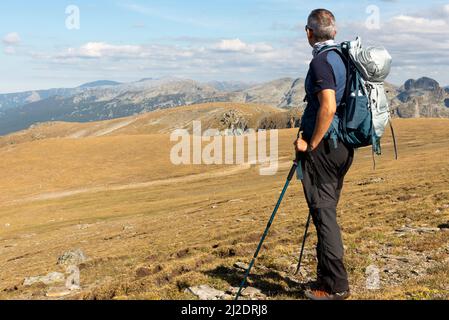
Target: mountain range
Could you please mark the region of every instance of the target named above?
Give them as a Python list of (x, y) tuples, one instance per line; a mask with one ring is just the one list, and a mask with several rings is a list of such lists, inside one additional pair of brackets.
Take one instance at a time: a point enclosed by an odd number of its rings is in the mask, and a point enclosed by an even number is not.
[[(0, 136), (22, 130), (36, 123), (53, 121), (86, 122), (114, 119), (152, 111), (186, 105), (216, 102), (248, 103), (274, 106), (280, 108), (304, 108), (304, 79), (283, 78), (259, 84), (231, 81), (216, 81), (203, 83), (188, 79), (172, 78), (155, 79), (146, 78), (135, 82), (125, 83), (104, 80), (87, 83), (78, 87), (23, 92), (0, 95)], [(417, 80), (409, 79), (400, 88), (386, 83), (387, 93), (396, 115), (400, 117), (449, 117), (449, 88), (442, 88), (435, 80), (424, 77)]]

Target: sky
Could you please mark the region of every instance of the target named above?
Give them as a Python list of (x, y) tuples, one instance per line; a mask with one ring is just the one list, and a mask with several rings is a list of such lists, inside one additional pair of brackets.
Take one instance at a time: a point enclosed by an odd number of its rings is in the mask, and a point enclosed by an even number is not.
[(16, 0), (0, 2), (0, 93), (59, 87), (72, 87), (95, 80), (135, 81), (143, 78), (180, 77), (203, 81), (219, 80), (261, 82), (283, 77), (304, 77), (311, 59), (311, 49), (306, 40), (304, 29), (308, 14), (314, 8), (326, 8), (334, 12), (338, 25), (338, 41), (351, 40), (360, 35), (366, 45), (381, 45), (386, 47), (393, 57), (393, 69), (388, 81), (400, 85), (407, 79), (430, 76), (444, 85), (449, 85), (449, 1), (385, 0), (355, 1), (343, 0), (311, 1), (289, 0), (149, 0), (80, 0), (76, 1), (46, 0), (35, 1)]

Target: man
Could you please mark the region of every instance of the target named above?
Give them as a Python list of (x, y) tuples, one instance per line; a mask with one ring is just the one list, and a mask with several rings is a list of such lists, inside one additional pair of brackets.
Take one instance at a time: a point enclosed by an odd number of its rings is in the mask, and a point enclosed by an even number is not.
[(313, 58), (306, 80), (307, 106), (301, 122), (302, 137), (295, 142), (296, 149), (301, 155), (301, 167), (303, 171), (303, 188), (318, 236), (317, 253), (318, 264), (316, 285), (304, 293), (308, 298), (314, 300), (343, 300), (348, 298), (350, 294), (349, 290), (348, 277), (343, 260), (344, 251), (340, 229), (337, 220), (337, 208), (345, 176), (352, 164), (354, 153), (353, 149), (348, 147), (338, 140), (337, 135), (339, 107), (343, 101), (346, 85), (347, 72), (344, 62), (337, 51), (331, 48), (336, 45), (334, 40), (337, 33), (335, 17), (330, 11), (323, 9), (313, 10), (309, 17), (306, 30), (308, 40), (313, 49)]

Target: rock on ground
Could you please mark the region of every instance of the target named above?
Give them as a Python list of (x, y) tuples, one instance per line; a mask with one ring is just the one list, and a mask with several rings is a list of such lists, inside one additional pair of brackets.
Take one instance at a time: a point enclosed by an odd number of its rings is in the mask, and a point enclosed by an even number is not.
[(25, 278), (23, 285), (26, 286), (31, 286), (37, 283), (42, 283), (46, 285), (52, 285), (50, 284), (60, 283), (65, 281), (65, 275), (61, 273), (57, 272), (53, 272), (44, 276), (40, 276), (32, 277)]
[[(199, 285), (201, 286), (191, 287), (185, 290), (186, 293), (192, 294), (196, 296), (201, 300), (233, 300), (238, 292), (239, 288), (235, 287), (230, 287), (226, 292), (214, 289), (208, 285)], [(265, 300), (267, 297), (258, 289), (250, 287), (246, 287), (242, 292), (241, 297), (247, 300)]]
[(71, 251), (66, 252), (58, 258), (57, 264), (60, 265), (65, 266), (69, 266), (73, 265), (77, 266), (86, 261), (88, 259), (87, 258), (82, 250), (78, 249), (77, 250)]
[(236, 262), (234, 265), (234, 267), (238, 269), (245, 270), (245, 271), (247, 270), (249, 266), (247, 264), (240, 262)]
[[(241, 297), (244, 298), (252, 300), (263, 300), (267, 298), (259, 289), (251, 287), (248, 287), (243, 290), (242, 289)], [(228, 289), (227, 293), (233, 296), (234, 297), (237, 295), (239, 288), (235, 287), (232, 287)]]
[(224, 300), (228, 298), (230, 298), (230, 296), (225, 293), (225, 292), (217, 290), (207, 285), (199, 285), (201, 286), (191, 287), (185, 290), (186, 293), (190, 293), (196, 296), (201, 300)]

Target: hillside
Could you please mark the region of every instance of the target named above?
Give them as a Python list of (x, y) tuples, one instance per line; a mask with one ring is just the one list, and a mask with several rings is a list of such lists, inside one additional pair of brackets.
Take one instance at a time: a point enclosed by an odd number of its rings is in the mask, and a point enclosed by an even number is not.
[(91, 123), (51, 122), (34, 125), (29, 129), (11, 134), (7, 136), (0, 136), (0, 146), (11, 145), (38, 140), (53, 138), (68, 138), (75, 139), (87, 137), (93, 137), (119, 135), (164, 134), (170, 133), (177, 129), (183, 129), (192, 130), (191, 124), (194, 120), (201, 121), (203, 129), (216, 129), (221, 130), (231, 129), (233, 124), (235, 129), (256, 128), (263, 128), (268, 123), (272, 122), (278, 127), (286, 129), (292, 116), (299, 121), (300, 113), (293, 110), (289, 111), (268, 106), (253, 104), (225, 103), (218, 102), (174, 108), (146, 113), (130, 117)]
[[(47, 299), (56, 297), (60, 283), (24, 285), (24, 278), (65, 271), (57, 262), (64, 252), (80, 249), (88, 259), (81, 263), (81, 290), (58, 296), (66, 299), (191, 299), (196, 297), (184, 292), (187, 287), (207, 284), (219, 290), (238, 285), (243, 275), (239, 265), (249, 262), (282, 186), (291, 163), (292, 145), (297, 130), (280, 130), (280, 170), (275, 176), (260, 176), (256, 166), (173, 166), (169, 160), (171, 144), (166, 129), (172, 127), (172, 121), (181, 117), (187, 122), (187, 113), (200, 113), (204, 120), (213, 118), (217, 108), (188, 106), (183, 116), (180, 109), (160, 111), (158, 118), (152, 118), (156, 113), (139, 116), (134, 122), (119, 127), (117, 120), (102, 123), (82, 124), (57, 123), (38, 127), (2, 139), (0, 147), (0, 202), (0, 299)], [(355, 164), (348, 177), (339, 211), (346, 247), (346, 257), (354, 299), (449, 299), (448, 274), (449, 239), (447, 231), (449, 219), (449, 119), (397, 119), (395, 123), (398, 137), (400, 160), (394, 162), (391, 141), (387, 135), (384, 140), (384, 155), (378, 159), (376, 172), (372, 168), (371, 152), (367, 149), (357, 152)], [(295, 181), (289, 190), (249, 283), (271, 299), (301, 299), (301, 283), (313, 278), (315, 265), (313, 245), (316, 240), (313, 231), (307, 245), (304, 270), (301, 276), (292, 276), (307, 213), (300, 184)], [(365, 288), (366, 268), (373, 264), (380, 269), (381, 289), (372, 291)], [(253, 112), (255, 106), (231, 106), (241, 112)], [(45, 132), (39, 139), (28, 139), (37, 132)], [(3, 139), (24, 139), (11, 144)], [(415, 132), (426, 132), (425, 137)]]

